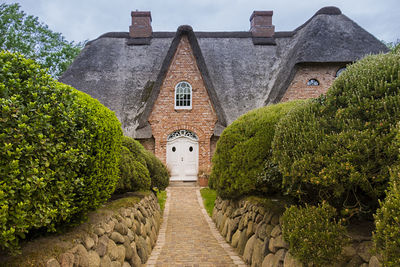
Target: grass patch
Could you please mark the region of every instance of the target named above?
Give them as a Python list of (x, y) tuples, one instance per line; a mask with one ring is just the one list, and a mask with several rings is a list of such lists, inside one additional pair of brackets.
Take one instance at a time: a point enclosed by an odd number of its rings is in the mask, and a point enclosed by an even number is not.
[(158, 203), (159, 203), (161, 211), (163, 212), (164, 210), (167, 197), (167, 193), (164, 189), (164, 191), (158, 191), (157, 194)]
[(217, 192), (216, 191), (209, 188), (202, 188), (200, 191), (203, 201), (205, 208), (210, 217), (212, 216), (212, 213), (214, 206), (215, 201), (217, 196)]

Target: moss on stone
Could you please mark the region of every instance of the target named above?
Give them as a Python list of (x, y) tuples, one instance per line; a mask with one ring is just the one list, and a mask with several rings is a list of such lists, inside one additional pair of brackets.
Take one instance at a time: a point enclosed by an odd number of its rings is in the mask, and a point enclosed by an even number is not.
[(258, 205), (262, 206), (266, 211), (271, 211), (275, 214), (276, 214), (282, 215), (286, 208), (290, 203), (290, 201), (286, 199), (280, 198), (258, 197), (260, 196), (248, 196), (243, 198), (243, 200), (245, 200), (255, 204)]
[(114, 199), (106, 203), (100, 208), (88, 214), (88, 221), (78, 226), (65, 229), (61, 234), (50, 234), (47, 236), (43, 236), (30, 241), (22, 242), (21, 245), (21, 254), (13, 256), (11, 255), (7, 255), (5, 251), (0, 251), (0, 258), (1, 266), (12, 267), (26, 266), (28, 267), (45, 266), (46, 262), (45, 261), (53, 257), (56, 258), (63, 253), (76, 246), (75, 240), (82, 239), (93, 233), (93, 226), (98, 224), (113, 216), (122, 208), (133, 206), (138, 203), (144, 198), (153, 193), (149, 191), (140, 191), (136, 192), (131, 192), (123, 195), (113, 196)]

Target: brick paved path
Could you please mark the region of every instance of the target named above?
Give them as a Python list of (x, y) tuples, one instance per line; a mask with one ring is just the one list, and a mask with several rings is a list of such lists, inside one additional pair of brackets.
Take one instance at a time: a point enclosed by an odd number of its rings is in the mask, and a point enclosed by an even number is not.
[(167, 202), (164, 212), (163, 223), (161, 227), (157, 243), (147, 263), (147, 267), (158, 266), (222, 266), (246, 266), (229, 245), (222, 238), (204, 209), (198, 187), (169, 187), (167, 190)]

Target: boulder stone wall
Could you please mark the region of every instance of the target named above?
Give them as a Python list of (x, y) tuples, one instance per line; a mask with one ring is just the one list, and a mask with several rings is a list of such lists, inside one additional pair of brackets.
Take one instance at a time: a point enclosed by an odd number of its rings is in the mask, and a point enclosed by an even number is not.
[[(221, 234), (226, 240), (240, 255), (246, 263), (253, 267), (297, 267), (304, 266), (290, 254), (289, 245), (284, 239), (282, 233), (282, 213), (277, 211), (268, 210), (259, 203), (246, 200), (224, 200), (217, 196), (214, 208), (212, 218)], [(352, 245), (344, 248), (341, 257), (341, 262), (333, 265), (336, 266), (352, 266), (373, 267), (381, 266), (377, 257), (371, 254), (372, 244), (370, 238), (360, 237), (353, 238)]]
[(92, 231), (80, 239), (75, 240), (76, 246), (55, 258), (51, 258), (46, 261), (46, 267), (54, 267), (79, 266), (83, 267), (110, 266), (121, 266), (125, 267), (132, 266), (140, 266), (147, 261), (156, 242), (161, 220), (161, 213), (157, 198), (154, 194), (150, 194), (142, 199), (139, 203), (132, 207), (121, 208), (113, 215), (106, 218), (96, 225), (91, 225)]

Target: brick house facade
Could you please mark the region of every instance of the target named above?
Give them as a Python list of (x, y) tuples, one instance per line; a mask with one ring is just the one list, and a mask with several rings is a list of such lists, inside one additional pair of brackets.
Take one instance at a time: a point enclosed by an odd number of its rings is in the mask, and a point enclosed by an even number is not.
[[(310, 63), (306, 64), (303, 64), (299, 66), (297, 71), (287, 90), (284, 95), (280, 101), (283, 102), (289, 101), (297, 99), (306, 99), (319, 97), (321, 94), (325, 94), (328, 90), (337, 76), (338, 71), (345, 68), (346, 64), (344, 63), (335, 63), (315, 64)], [(318, 83), (318, 85), (309, 84), (309, 80), (316, 80)]]
[[(178, 46), (166, 76), (161, 86), (159, 94), (149, 118), (150, 123), (155, 141), (155, 155), (166, 164), (166, 154), (167, 136), (174, 131), (183, 129), (191, 131), (197, 134), (199, 145), (199, 170), (208, 170), (210, 167), (211, 156), (210, 141), (214, 131), (214, 127), (217, 121), (217, 115), (212, 105), (207, 91), (188, 40), (187, 36), (183, 36)], [(192, 108), (179, 110), (174, 108), (175, 90), (175, 86), (181, 81), (187, 81), (192, 87)]]
[(291, 32), (276, 32), (272, 20), (273, 11), (254, 11), (250, 18), (250, 30), (245, 32), (194, 32), (190, 26), (180, 26), (176, 32), (153, 32), (150, 12), (131, 12), (132, 24), (127, 32), (106, 33), (95, 40), (89, 42), (60, 80), (92, 96), (114, 111), (121, 122), (125, 134), (138, 140), (173, 170), (173, 178), (194, 180), (199, 171), (209, 171), (213, 154), (219, 137), (224, 129), (238, 117), (252, 109), (278, 102), (317, 97), (327, 91), (339, 73), (344, 67), (368, 54), (387, 52), (387, 48), (378, 40), (347, 17), (337, 7), (324, 7), (306, 22)]

